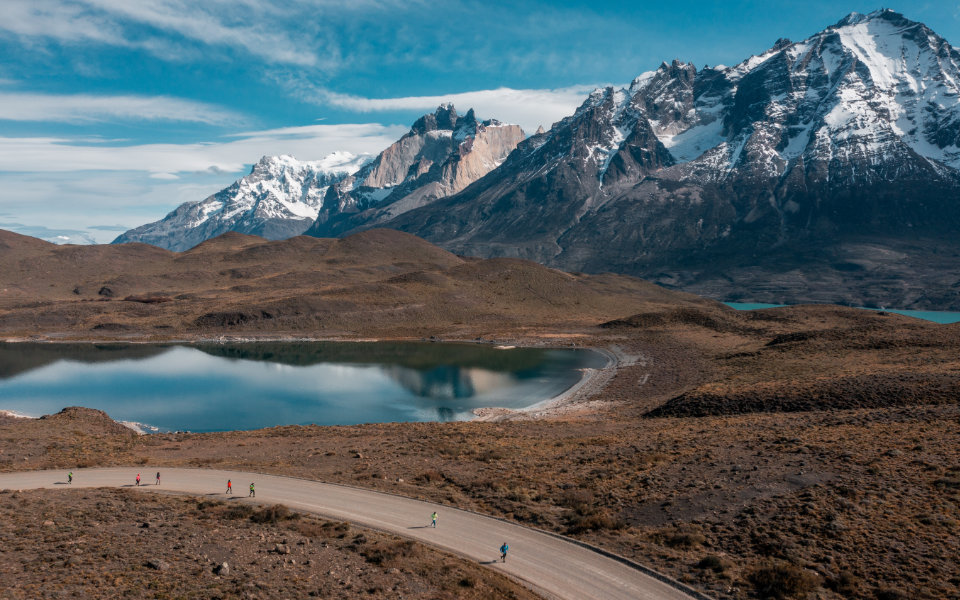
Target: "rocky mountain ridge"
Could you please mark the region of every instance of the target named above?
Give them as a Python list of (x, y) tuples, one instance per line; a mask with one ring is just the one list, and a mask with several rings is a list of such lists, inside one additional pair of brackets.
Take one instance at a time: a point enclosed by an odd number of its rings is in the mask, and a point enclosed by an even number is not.
[(320, 237), (336, 236), (359, 225), (368, 228), (404, 213), (460, 191), (476, 180), (497, 168), (524, 138), (525, 134), (519, 126), (503, 124), (496, 120), (478, 121), (472, 109), (460, 117), (452, 104), (443, 104), (432, 114), (424, 115), (413, 124), (411, 130), (351, 177), (347, 177), (329, 189), (315, 224), (305, 233)]
[(733, 66), (698, 67), (676, 59), (636, 78), (628, 87), (596, 89), (574, 114), (524, 140), (518, 127), (478, 121), (471, 111), (461, 116), (448, 104), (418, 120), (408, 134), (353, 173), (333, 180), (314, 196), (317, 217), (306, 233), (318, 237), (341, 236), (373, 227), (389, 227), (412, 233), (459, 254), (487, 257), (519, 257), (571, 271), (627, 273), (665, 285), (726, 300), (786, 303), (822, 302), (924, 309), (960, 309), (960, 246), (953, 240), (960, 214), (960, 54), (931, 29), (888, 9), (864, 15), (854, 13), (799, 43), (780, 38), (770, 49)]
[(455, 195), (377, 225), (403, 229), (463, 255), (521, 257), (568, 270), (624, 272), (722, 299), (785, 302), (821, 301), (920, 308), (960, 308), (960, 281), (948, 274), (960, 250), (952, 240), (960, 218), (960, 54), (932, 30), (888, 9), (864, 15), (854, 14), (803, 41), (778, 40), (769, 50), (732, 67), (702, 67), (675, 60), (635, 79), (627, 89), (596, 89), (573, 115), (523, 142), (502, 166)]
[(260, 236), (272, 240), (284, 239), (302, 234), (316, 219), (328, 188), (347, 177), (373, 158), (369, 155), (355, 155), (345, 152), (336, 152), (318, 161), (300, 161), (290, 156), (264, 156), (254, 165), (249, 174), (228, 187), (199, 202), (184, 203), (161, 220), (128, 231), (116, 238), (113, 243), (142, 242), (176, 251), (187, 250), (206, 240), (230, 231)]
[(289, 156), (264, 156), (247, 175), (228, 187), (200, 202), (183, 204), (161, 220), (127, 231), (112, 243), (143, 242), (180, 252), (229, 231), (261, 236), (273, 240), (285, 239), (302, 234), (309, 228), (312, 235), (331, 236), (351, 227), (357, 213), (364, 213), (360, 221), (368, 227), (461, 190), (499, 165), (525, 136), (520, 126), (503, 124), (496, 120), (478, 121), (472, 109), (460, 117), (452, 104), (446, 104), (417, 120), (406, 135), (376, 156), (337, 152), (319, 161), (299, 161)]

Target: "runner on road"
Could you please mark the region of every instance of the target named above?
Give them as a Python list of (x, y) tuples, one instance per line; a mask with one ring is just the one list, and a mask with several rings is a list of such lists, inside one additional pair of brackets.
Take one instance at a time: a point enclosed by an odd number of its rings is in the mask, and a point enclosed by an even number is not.
[(226, 494), (231, 494), (232, 496), (232, 481), (228, 479), (227, 485)]
[(138, 486), (140, 485), (141, 477), (140, 473), (138, 473), (136, 477), (136, 485)]
[(502, 546), (500, 548), (501, 558), (501, 562), (505, 562), (505, 561), (509, 547), (505, 541)]
[(156, 481), (155, 485), (159, 485), (160, 483), (160, 473), (159, 470), (156, 474)]
[(249, 487), (249, 493), (248, 497), (255, 497), (255, 492), (254, 483), (251, 483)]
[(437, 512), (433, 512), (431, 516), (432, 523), (432, 527), (436, 529), (438, 516)]
[(69, 472), (68, 475), (68, 484), (72, 484), (73, 475), (72, 472)]

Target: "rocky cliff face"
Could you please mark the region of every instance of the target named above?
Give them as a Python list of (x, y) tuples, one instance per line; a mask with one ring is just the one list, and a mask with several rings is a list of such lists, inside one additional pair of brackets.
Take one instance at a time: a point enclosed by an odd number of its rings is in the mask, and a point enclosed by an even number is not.
[(519, 256), (570, 270), (626, 272), (724, 299), (783, 301), (825, 301), (937, 308), (960, 308), (960, 280), (945, 276), (943, 266), (956, 273), (958, 246), (953, 240), (960, 214), (960, 54), (927, 27), (888, 10), (853, 15), (802, 42), (778, 41), (770, 50), (732, 67), (702, 68), (676, 61), (637, 78), (627, 89), (597, 89), (573, 115), (521, 143), (502, 166), (455, 195), (380, 223), (414, 233), (459, 253), (487, 256)]
[(284, 239), (301, 234), (315, 221), (328, 188), (348, 176), (373, 157), (359, 156), (339, 151), (319, 161), (299, 161), (289, 156), (265, 156), (252, 168), (251, 173), (228, 187), (202, 201), (183, 204), (159, 221), (130, 230), (118, 237), (113, 243), (142, 242), (176, 251), (186, 250), (206, 240), (231, 231), (261, 236), (271, 240)]
[(460, 117), (452, 105), (442, 105), (432, 114), (425, 115), (416, 121), (410, 131), (355, 174), (334, 185), (328, 190), (315, 224), (306, 233), (321, 237), (337, 236), (350, 229), (375, 227), (380, 223), (458, 192), (500, 165), (525, 136), (520, 126), (503, 124), (496, 120), (478, 121), (472, 109)]
[(318, 161), (299, 161), (289, 156), (264, 156), (253, 168), (250, 174), (201, 202), (183, 204), (161, 220), (127, 231), (112, 243), (142, 242), (177, 251), (187, 250), (199, 243), (229, 231), (256, 235), (270, 239), (283, 239), (306, 233), (323, 237), (336, 236), (348, 229), (374, 226), (378, 223), (458, 192), (499, 165), (525, 136), (520, 126), (503, 124), (495, 120), (478, 121), (472, 110), (459, 117), (452, 105), (445, 105), (417, 120), (406, 135), (375, 157), (338, 152)]

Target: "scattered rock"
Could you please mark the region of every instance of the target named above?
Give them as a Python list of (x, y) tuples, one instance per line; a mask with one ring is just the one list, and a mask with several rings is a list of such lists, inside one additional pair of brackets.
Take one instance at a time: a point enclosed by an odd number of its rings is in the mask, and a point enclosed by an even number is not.
[(46, 527), (51, 527), (55, 526), (55, 522), (51, 520), (46, 520), (43, 522), (43, 526)]
[(290, 550), (288, 546), (284, 544), (276, 544), (274, 548), (274, 552), (278, 554), (289, 554)]
[(214, 574), (222, 576), (228, 575), (230, 571), (229, 565), (226, 561), (215, 566), (213, 570)]
[(170, 564), (163, 560), (154, 558), (147, 561), (146, 566), (153, 569), (160, 571), (165, 571), (170, 569)]

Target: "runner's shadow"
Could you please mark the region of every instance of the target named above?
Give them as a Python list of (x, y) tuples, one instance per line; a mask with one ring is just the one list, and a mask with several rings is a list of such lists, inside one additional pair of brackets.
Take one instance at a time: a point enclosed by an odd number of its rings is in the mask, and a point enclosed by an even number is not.
[(425, 525), (421, 526), (413, 526), (406, 528), (409, 529), (414, 529), (431, 528), (431, 526), (429, 525)]
[(53, 483), (55, 484), (53, 485), (65, 485), (69, 484), (67, 482), (58, 481)]
[(133, 484), (126, 484), (124, 485), (119, 486), (125, 488), (134, 487), (140, 487)]
[(479, 562), (478, 564), (482, 565), (486, 565), (495, 564), (499, 562), (499, 560), (495, 559), (492, 560)]

